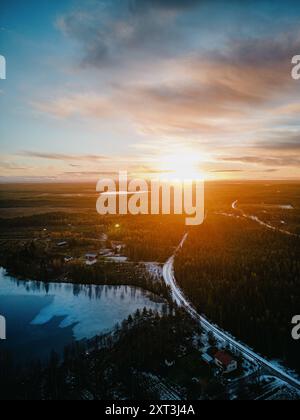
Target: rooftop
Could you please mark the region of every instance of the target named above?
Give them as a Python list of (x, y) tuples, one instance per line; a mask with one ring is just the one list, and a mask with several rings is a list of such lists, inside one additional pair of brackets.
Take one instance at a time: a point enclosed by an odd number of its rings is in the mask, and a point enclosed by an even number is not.
[(215, 356), (215, 359), (222, 363), (225, 366), (229, 366), (234, 360), (232, 356), (227, 353), (223, 351), (219, 351)]

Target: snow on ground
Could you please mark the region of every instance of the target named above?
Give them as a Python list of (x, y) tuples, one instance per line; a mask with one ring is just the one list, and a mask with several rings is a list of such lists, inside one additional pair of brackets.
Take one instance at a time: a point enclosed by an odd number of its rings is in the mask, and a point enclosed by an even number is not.
[(109, 259), (107, 260), (118, 263), (123, 263), (128, 261), (128, 258), (123, 256), (109, 256), (105, 258)]
[(157, 376), (149, 373), (144, 373), (143, 375), (150, 389), (158, 393), (160, 397), (160, 400), (165, 401), (182, 401), (183, 397), (182, 396), (182, 390), (179, 389), (179, 387), (170, 384), (163, 380)]
[(274, 358), (271, 362), (273, 366), (280, 370), (281, 370), (285, 372), (289, 375), (298, 380), (299, 381), (300, 381), (300, 377), (299, 376), (296, 372), (285, 365), (283, 361), (279, 360), (274, 360)]
[(283, 401), (290, 400), (300, 400), (300, 395), (295, 389), (290, 387), (284, 386), (267, 399), (268, 400), (281, 400), (279, 401), (285, 400)]
[(124, 263), (128, 261), (128, 257), (125, 256), (120, 254), (116, 254), (112, 249), (107, 248), (103, 248), (100, 253), (101, 256), (105, 258), (109, 261), (117, 263)]
[(291, 205), (280, 205), (276, 206), (273, 206), (273, 208), (277, 208), (285, 210), (294, 210), (294, 207)]
[[(187, 299), (180, 288), (178, 288), (174, 275), (174, 262), (176, 251), (175, 253), (166, 263), (163, 268), (163, 276), (166, 284), (170, 286), (172, 290), (173, 299), (177, 302), (179, 306), (184, 307), (194, 320), (200, 321), (202, 328), (210, 332), (221, 342), (224, 340), (226, 348), (226, 343), (232, 348), (234, 349), (250, 362), (257, 364), (273, 372), (280, 377), (285, 377), (288, 383), (293, 383), (300, 390), (300, 383), (298, 379), (288, 373), (286, 369), (280, 369), (276, 366), (247, 346), (235, 338), (228, 332), (224, 331), (214, 324), (208, 321), (206, 317), (199, 315), (191, 304)], [(178, 248), (182, 247), (188, 235), (187, 233), (183, 239)]]
[[(267, 223), (258, 218), (257, 216), (251, 215), (246, 214), (243, 210), (240, 210), (242, 217), (256, 222), (262, 226), (273, 231), (276, 231), (289, 236), (296, 237), (300, 238), (300, 235), (272, 226), (270, 221)], [(217, 212), (214, 214), (219, 215), (221, 215), (227, 217), (231, 217), (240, 218), (241, 216), (235, 214), (223, 212)], [(294, 208), (290, 205), (279, 205), (281, 206), (277, 206), (277, 208), (293, 210)], [(238, 210), (238, 201), (235, 201), (232, 205), (233, 210)]]
[(105, 248), (101, 250), (99, 254), (104, 257), (114, 256), (115, 255), (112, 251), (111, 249)]
[(300, 393), (293, 387), (288, 385), (281, 380), (273, 376), (268, 375), (264, 375), (259, 378), (266, 383), (265, 391), (263, 395), (261, 395), (259, 399), (272, 400), (300, 400)]
[[(240, 377), (235, 380), (238, 381), (242, 379), (247, 377), (258, 370), (258, 366), (257, 363), (250, 362), (250, 361), (244, 358), (243, 357), (243, 361), (242, 368), (243, 372)], [(204, 331), (201, 336), (199, 341), (199, 336), (198, 338), (198, 342), (201, 341), (200, 349), (199, 350), (203, 353), (207, 353), (208, 350), (212, 347), (210, 343), (209, 342), (209, 335), (208, 331)], [(216, 347), (220, 350), (226, 350), (226, 343), (223, 341), (216, 338), (216, 343), (215, 347)]]
[(146, 269), (153, 279), (153, 280), (158, 281), (162, 279), (163, 275), (163, 270), (162, 265), (156, 262), (144, 262), (142, 263), (141, 263)]

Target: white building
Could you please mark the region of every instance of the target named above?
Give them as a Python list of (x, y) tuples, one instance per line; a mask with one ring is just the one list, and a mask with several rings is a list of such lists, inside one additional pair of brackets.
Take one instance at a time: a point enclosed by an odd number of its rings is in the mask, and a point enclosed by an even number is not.
[(202, 359), (205, 363), (209, 365), (213, 363), (214, 361), (214, 360), (210, 355), (205, 353), (205, 354), (202, 355)]
[(215, 364), (220, 368), (226, 373), (230, 373), (236, 371), (238, 367), (238, 365), (237, 361), (232, 358), (229, 354), (224, 351), (220, 351), (216, 353), (215, 358)]
[(89, 253), (90, 254), (86, 254), (86, 265), (91, 266), (97, 263), (98, 256), (97, 254)]

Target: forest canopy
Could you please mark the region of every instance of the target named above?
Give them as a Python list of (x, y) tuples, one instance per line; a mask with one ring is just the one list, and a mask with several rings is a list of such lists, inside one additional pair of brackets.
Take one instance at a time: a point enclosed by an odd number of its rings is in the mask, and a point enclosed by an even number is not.
[(189, 238), (177, 257), (175, 263), (176, 278), (179, 284), (200, 313), (204, 314), (212, 320), (265, 355), (282, 359), (300, 370), (299, 351), (299, 343), (291, 338), (291, 319), (299, 312), (300, 302), (300, 239), (269, 230), (251, 221), (223, 216), (210, 215), (202, 226), (190, 232)]

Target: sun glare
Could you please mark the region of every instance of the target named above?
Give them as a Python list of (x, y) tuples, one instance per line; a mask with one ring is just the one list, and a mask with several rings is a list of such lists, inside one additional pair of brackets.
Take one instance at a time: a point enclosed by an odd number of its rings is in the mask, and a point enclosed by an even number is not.
[(186, 180), (195, 180), (204, 179), (204, 174), (200, 167), (200, 160), (198, 154), (186, 153), (181, 153), (179, 152), (169, 156), (161, 160), (160, 167), (161, 170), (166, 172), (168, 179), (181, 181)]

